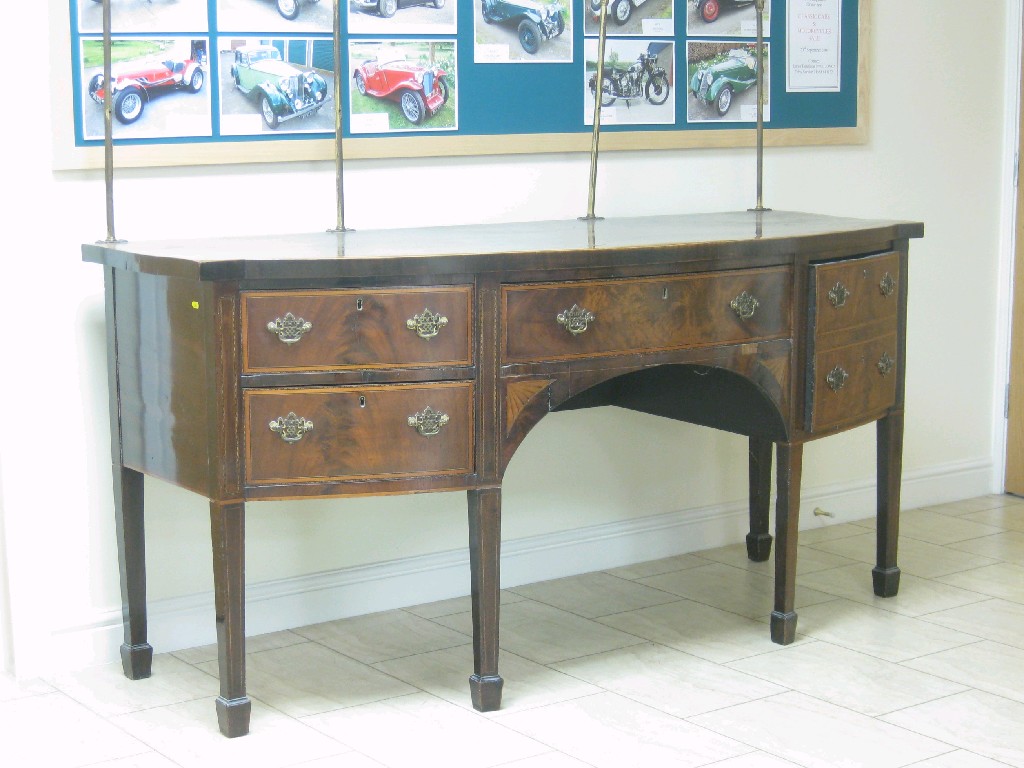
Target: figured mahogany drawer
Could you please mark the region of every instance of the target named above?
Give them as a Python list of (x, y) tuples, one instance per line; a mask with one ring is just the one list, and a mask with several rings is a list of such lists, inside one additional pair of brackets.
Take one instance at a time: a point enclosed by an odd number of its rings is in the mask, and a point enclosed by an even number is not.
[(320, 388), (249, 390), (243, 393), (246, 437), (246, 478), (249, 485), (390, 477), (409, 477), (473, 472), (473, 385), (469, 382), (444, 383)]
[(811, 432), (858, 420), (868, 415), (882, 411), (894, 404), (897, 378), (897, 333), (891, 334), (821, 352), (814, 358), (809, 376), (809, 427)]
[(471, 361), (471, 308), (472, 290), (469, 286), (376, 290), (341, 290), (246, 292), (242, 294), (243, 368), (245, 372), (292, 370), (323, 370), (359, 367), (403, 367), (433, 365), (469, 365)]
[(810, 307), (817, 348), (830, 347), (833, 343), (828, 336), (869, 324), (880, 324), (887, 328), (895, 326), (899, 303), (900, 262), (898, 253), (884, 253), (878, 255), (813, 265), (812, 270)]
[(503, 318), (502, 357), (505, 362), (564, 359), (735, 343), (787, 335), (790, 331), (791, 282), (789, 269), (781, 267), (686, 276), (503, 286), (502, 290)]

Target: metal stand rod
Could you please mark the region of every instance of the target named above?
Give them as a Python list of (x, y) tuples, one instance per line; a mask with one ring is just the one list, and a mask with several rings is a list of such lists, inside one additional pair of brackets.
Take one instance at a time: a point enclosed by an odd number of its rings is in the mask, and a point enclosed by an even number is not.
[(113, 151), (112, 124), (113, 106), (112, 81), (111, 0), (103, 0), (102, 5), (103, 51), (104, 125), (104, 166), (106, 221), (106, 239), (100, 242), (112, 243), (123, 242), (116, 238), (114, 222), (113, 167)]
[(756, 91), (757, 99), (756, 124), (756, 207), (750, 210), (759, 212), (771, 210), (763, 206), (763, 165), (764, 143), (764, 127), (763, 123), (764, 103), (764, 41), (763, 24), (764, 0), (754, 0), (757, 26), (757, 50)]
[(345, 227), (344, 216), (344, 195), (342, 103), (342, 91), (341, 82), (344, 71), (342, 67), (339, 0), (333, 0), (333, 50), (335, 78), (334, 83), (335, 117), (335, 155), (336, 177), (336, 227), (329, 232), (341, 232), (350, 231)]
[(601, 106), (603, 94), (604, 63), (607, 23), (608, 0), (602, 0), (599, 22), (599, 31), (596, 74), (594, 98), (595, 98), (590, 170), (588, 190), (588, 201), (587, 214), (581, 220), (594, 220), (600, 218), (595, 215), (596, 184), (601, 115)]

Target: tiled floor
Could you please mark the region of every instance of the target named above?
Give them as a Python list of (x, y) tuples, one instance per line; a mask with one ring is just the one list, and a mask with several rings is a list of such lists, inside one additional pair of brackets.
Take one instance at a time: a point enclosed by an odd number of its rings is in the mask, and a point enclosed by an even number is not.
[(417, 766), (530, 768), (692, 766), (723, 768), (848, 767), (986, 768), (1024, 765), (1024, 499), (991, 496), (904, 513), (901, 523), (902, 586), (898, 597), (882, 600), (870, 593), (874, 537), (872, 519), (801, 533), (798, 641), (784, 648), (769, 642), (767, 621), (772, 599), (771, 563), (750, 563), (740, 545), (507, 590), (503, 598), (501, 671), (506, 681), (503, 710), (483, 715), (471, 710), (466, 679), (472, 664), (468, 599), (459, 599), (251, 638), (248, 645), (248, 689), (253, 699), (252, 733), (229, 741), (216, 730), (213, 700), (217, 692), (215, 648), (205, 647), (155, 657), (153, 678), (131, 683), (112, 665), (27, 684), (0, 680), (0, 766), (307, 766)]

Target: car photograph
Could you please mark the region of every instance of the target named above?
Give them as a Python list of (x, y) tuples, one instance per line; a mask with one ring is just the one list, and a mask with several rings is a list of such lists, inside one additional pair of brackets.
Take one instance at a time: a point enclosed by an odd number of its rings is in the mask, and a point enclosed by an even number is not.
[[(631, 17), (634, 7), (639, 7), (648, 0), (609, 0), (608, 9), (608, 19), (618, 25), (623, 25), (627, 23)], [(600, 19), (602, 0), (588, 0), (590, 15), (594, 20)]]
[(719, 17), (724, 7), (728, 9), (752, 5), (755, 0), (692, 0), (692, 3), (700, 19), (707, 23), (715, 22)]
[(409, 60), (399, 51), (384, 47), (376, 58), (365, 58), (354, 70), (352, 75), (355, 89), (360, 95), (396, 102), (406, 120), (413, 125), (419, 125), (435, 115), (445, 106), (450, 96), (450, 87), (446, 79), (448, 73), (439, 66), (424, 67)]
[(283, 122), (312, 115), (320, 110), (328, 100), (328, 84), (324, 77), (312, 70), (305, 70), (283, 60), (279, 49), (268, 45), (246, 45), (235, 49), (230, 74), (236, 88), (257, 104), (265, 124), (274, 130)]
[[(297, 19), (300, 14), (300, 0), (275, 0), (278, 13), (284, 18), (290, 21)], [(319, 3), (321, 0), (305, 0), (306, 2), (315, 3)]]
[(696, 70), (690, 78), (689, 91), (698, 102), (713, 106), (720, 117), (728, 113), (733, 102), (733, 96), (755, 86), (757, 79), (757, 58), (752, 50), (747, 48), (731, 49), (724, 54), (708, 61), (700, 62), (696, 65)]
[(539, 0), (481, 0), (482, 19), (488, 24), (499, 24), (515, 27), (519, 43), (525, 52), (532, 55), (538, 52), (544, 42), (562, 35), (566, 27), (565, 11), (560, 2), (543, 2)]
[[(201, 92), (207, 76), (198, 61), (186, 59), (182, 60), (168, 60), (129, 65), (112, 74), (111, 94), (113, 115), (120, 123), (127, 125), (135, 122), (142, 116), (146, 106), (153, 98), (169, 91), (183, 90), (192, 93)], [(99, 105), (105, 104), (107, 86), (102, 73), (92, 75), (88, 83), (88, 96)]]
[(428, 6), (438, 10), (444, 8), (447, 0), (352, 0), (354, 6), (365, 11), (371, 11), (384, 18), (392, 18), (399, 9), (417, 6)]

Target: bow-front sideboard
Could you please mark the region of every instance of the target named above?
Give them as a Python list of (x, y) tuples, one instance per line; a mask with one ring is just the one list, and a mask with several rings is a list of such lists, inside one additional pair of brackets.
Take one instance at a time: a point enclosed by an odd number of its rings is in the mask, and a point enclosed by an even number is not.
[(769, 509), (772, 448), (776, 451), (775, 595), (769, 634), (778, 643), (792, 642), (802, 448), (804, 442), (877, 421), (877, 563), (871, 574), (876, 595), (895, 595), (900, 580), (896, 559), (902, 450), (908, 239), (923, 236), (922, 224), (770, 211), (156, 242), (84, 245), (84, 259), (105, 266), (114, 495), (125, 620), (124, 671), (131, 679), (149, 676), (152, 656), (146, 629), (143, 475), (152, 475), (200, 493), (210, 500), (220, 684), (216, 705), (221, 732), (231, 737), (247, 733), (251, 705), (245, 689), (244, 622), (244, 520), (247, 501), (465, 490), (468, 496), (474, 667), (469, 683), (473, 704), (482, 711), (499, 708), (503, 681), (498, 669), (500, 504), (503, 470), (532, 427), (549, 411), (613, 405), (730, 431), (749, 437), (750, 558), (763, 561), (770, 555)]

